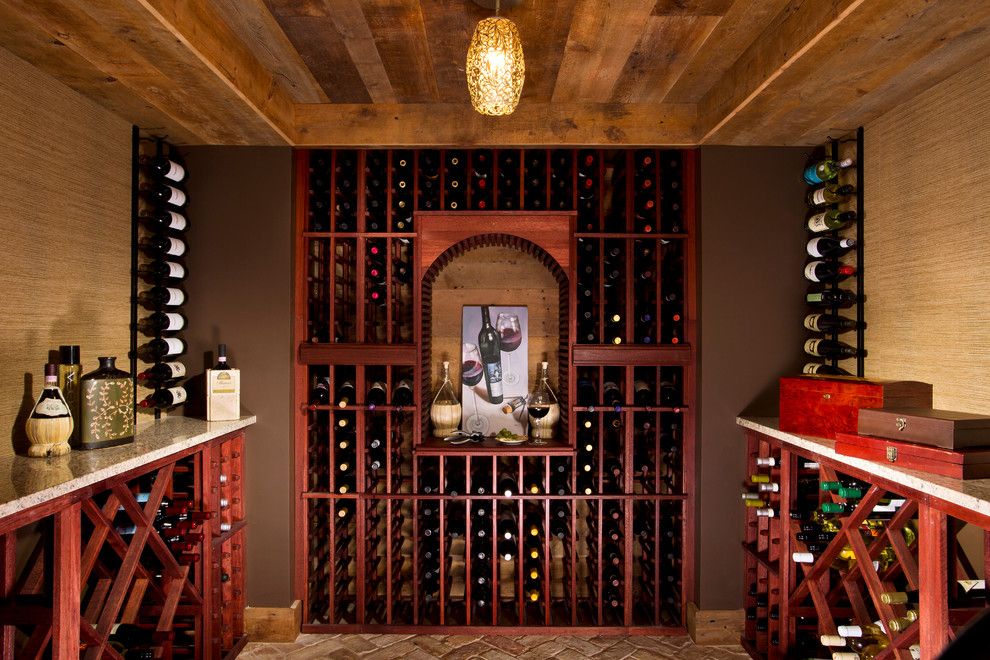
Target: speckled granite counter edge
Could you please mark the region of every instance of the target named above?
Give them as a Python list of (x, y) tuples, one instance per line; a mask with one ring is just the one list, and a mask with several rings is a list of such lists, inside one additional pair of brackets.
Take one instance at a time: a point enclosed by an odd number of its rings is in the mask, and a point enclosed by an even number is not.
[(937, 498), (983, 515), (990, 515), (990, 479), (960, 480), (903, 468), (836, 453), (834, 449), (834, 441), (826, 439), (779, 431), (777, 418), (737, 417), (736, 421), (738, 425), (781, 440), (796, 447), (806, 449), (877, 476), (919, 491), (925, 492)]
[(252, 425), (257, 421), (254, 415), (235, 420), (208, 422), (204, 420), (185, 417), (168, 417), (139, 427), (133, 443), (116, 447), (93, 450), (75, 450), (64, 456), (44, 459), (21, 456), (0, 457), (0, 519), (39, 505), (99, 482)]

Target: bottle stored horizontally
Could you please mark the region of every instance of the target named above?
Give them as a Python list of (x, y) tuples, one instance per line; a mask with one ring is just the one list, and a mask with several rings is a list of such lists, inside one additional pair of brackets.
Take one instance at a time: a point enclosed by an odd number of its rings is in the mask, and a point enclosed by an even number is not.
[(841, 359), (856, 357), (862, 353), (858, 349), (845, 343), (829, 339), (819, 338), (806, 340), (804, 347), (805, 352), (809, 355), (817, 357)]
[(212, 369), (207, 370), (206, 375), (207, 388), (206, 393), (207, 421), (233, 420), (240, 418), (240, 370), (232, 368), (228, 361), (226, 344), (219, 344), (217, 352), (217, 362)]
[(840, 316), (836, 314), (818, 313), (806, 315), (804, 322), (804, 327), (810, 331), (828, 333), (836, 332), (840, 333), (857, 329), (859, 325), (857, 321)]
[(186, 320), (184, 316), (176, 312), (155, 312), (138, 323), (143, 331), (153, 335), (165, 332), (177, 332), (183, 330), (186, 324)]
[(34, 457), (43, 457), (63, 455), (70, 451), (69, 440), (73, 432), (74, 421), (68, 403), (58, 385), (58, 366), (50, 363), (45, 365), (45, 385), (26, 422), (25, 430), (30, 442), (27, 451), (28, 455)]
[(155, 231), (164, 232), (168, 231), (179, 232), (188, 230), (188, 221), (184, 214), (174, 210), (166, 209), (157, 209), (144, 213), (140, 216), (142, 221)]
[(184, 387), (177, 386), (169, 388), (158, 390), (141, 401), (139, 405), (143, 408), (153, 408), (164, 409), (179, 405), (185, 402), (187, 398), (187, 393)]
[(445, 360), (442, 364), (442, 382), (431, 404), (430, 415), (433, 428), (433, 436), (438, 437), (446, 437), (451, 435), (459, 428), (462, 414), (462, 407), (455, 394), (449, 374), (449, 362)]
[(149, 253), (157, 257), (180, 257), (184, 255), (187, 249), (186, 243), (182, 240), (171, 236), (160, 235), (156, 235), (149, 238), (142, 243), (142, 247)]
[(182, 182), (185, 178), (186, 174), (186, 170), (180, 163), (165, 156), (157, 156), (153, 157), (142, 158), (142, 162), (149, 168), (150, 172), (157, 176), (162, 177), (176, 183)]
[(808, 255), (815, 258), (836, 257), (842, 256), (855, 247), (856, 241), (850, 238), (840, 238), (838, 239), (827, 236), (819, 236), (809, 240), (806, 247)]
[(153, 278), (181, 280), (185, 278), (186, 272), (184, 266), (177, 262), (160, 259), (156, 259), (141, 266), (140, 272)]
[(164, 306), (171, 307), (179, 306), (185, 303), (185, 293), (180, 289), (173, 287), (154, 286), (141, 296), (142, 303), (155, 308)]
[(842, 202), (849, 198), (855, 192), (855, 188), (851, 185), (826, 184), (807, 193), (806, 200), (807, 204), (812, 207), (822, 207)]
[(489, 306), (481, 306), (482, 324), (478, 339), (478, 346), (482, 362), (483, 372), (490, 403), (499, 404), (503, 399), (503, 394), (500, 335), (491, 324)]
[(834, 290), (816, 291), (807, 293), (806, 298), (807, 304), (814, 307), (819, 307), (823, 308), (827, 307), (846, 308), (851, 307), (856, 301), (857, 297), (855, 293), (847, 290), (839, 289)]
[(803, 177), (805, 182), (809, 185), (818, 185), (833, 180), (838, 177), (841, 170), (851, 167), (855, 161), (849, 158), (840, 160), (825, 159), (808, 166), (805, 170)]
[(828, 210), (817, 213), (808, 218), (807, 223), (807, 229), (812, 232), (817, 233), (821, 233), (829, 231), (836, 231), (844, 228), (856, 220), (857, 215), (856, 211), (841, 211), (838, 209), (828, 209)]
[(802, 369), (802, 373), (810, 375), (853, 375), (846, 370), (839, 367), (835, 367), (826, 364), (809, 362), (805, 364)]
[(841, 281), (855, 274), (857, 270), (851, 265), (826, 261), (817, 260), (811, 262), (806, 265), (804, 273), (806, 278), (812, 282), (821, 283), (831, 283)]
[(83, 376), (81, 380), (81, 421), (79, 449), (93, 449), (114, 446), (132, 442), (134, 433), (134, 384), (129, 373), (116, 368), (116, 357), (99, 357), (99, 368)]
[(138, 381), (148, 381), (163, 382), (173, 380), (181, 379), (186, 377), (186, 368), (183, 363), (175, 361), (163, 362), (156, 364), (137, 375)]
[(186, 344), (182, 339), (175, 337), (165, 337), (163, 338), (155, 338), (148, 342), (139, 352), (143, 356), (148, 358), (152, 361), (157, 362), (164, 358), (180, 355), (184, 353), (186, 349)]
[(176, 207), (183, 207), (187, 201), (186, 193), (182, 189), (163, 182), (157, 183), (145, 186), (144, 189), (152, 200), (160, 204), (167, 204)]

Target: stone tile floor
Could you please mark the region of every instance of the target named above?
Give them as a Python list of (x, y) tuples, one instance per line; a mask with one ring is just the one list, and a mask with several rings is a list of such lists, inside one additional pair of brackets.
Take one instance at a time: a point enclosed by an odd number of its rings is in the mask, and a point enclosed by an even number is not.
[(488, 660), (504, 660), (514, 658), (537, 660), (553, 658), (557, 660), (620, 660), (627, 659), (741, 660), (749, 657), (739, 646), (695, 646), (688, 636), (679, 637), (546, 635), (510, 636), (465, 635), (335, 634), (325, 635), (305, 634), (299, 636), (294, 643), (249, 643), (238, 657), (242, 659), (281, 658), (285, 657), (302, 660), (325, 658), (348, 660), (357, 658), (419, 660), (439, 659), (448, 660), (469, 660), (473, 658)]

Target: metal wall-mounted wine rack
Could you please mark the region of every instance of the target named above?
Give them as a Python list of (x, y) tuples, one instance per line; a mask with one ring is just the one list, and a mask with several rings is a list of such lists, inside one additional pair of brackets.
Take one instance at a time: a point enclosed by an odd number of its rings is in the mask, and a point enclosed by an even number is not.
[[(185, 257), (187, 246), (185, 236), (187, 229), (186, 209), (185, 171), (182, 159), (176, 148), (160, 137), (141, 137), (136, 126), (133, 133), (132, 195), (132, 250), (131, 373), (133, 378), (139, 378), (139, 365), (145, 374), (155, 374), (148, 378), (138, 380), (135, 389), (135, 413), (139, 410), (138, 403), (149, 396), (155, 419), (160, 418), (162, 411), (171, 406), (163, 404), (158, 397), (169, 388), (180, 388), (186, 375), (185, 369), (162, 376), (166, 363), (180, 364), (175, 361), (184, 353), (185, 343), (181, 336), (186, 319), (181, 313), (187, 294), (180, 284), (186, 275)], [(172, 179), (156, 172), (152, 165), (154, 159), (169, 159), (183, 170), (182, 177), (173, 172)], [(157, 343), (175, 338), (183, 345), (181, 350), (167, 354), (157, 354), (151, 351)], [(163, 291), (181, 295), (181, 302), (152, 297)], [(150, 324), (164, 314), (172, 314), (170, 324), (165, 326)], [(160, 193), (164, 190), (174, 190), (171, 198)], [(168, 247), (163, 247), (158, 241), (172, 241)], [(148, 343), (140, 347), (142, 339)], [(139, 385), (144, 396), (138, 394)]]
[[(847, 184), (856, 188), (849, 198), (827, 207), (820, 207), (813, 212), (817, 214), (830, 209), (855, 212), (855, 220), (848, 226), (833, 230), (810, 233), (808, 238), (823, 237), (834, 239), (850, 238), (855, 240), (855, 247), (847, 253), (817, 257), (808, 252), (809, 263), (820, 259), (834, 265), (847, 265), (855, 268), (855, 273), (845, 280), (813, 285), (809, 286), (809, 294), (821, 291), (832, 292), (851, 291), (856, 297), (851, 306), (855, 311), (855, 325), (848, 329), (832, 329), (816, 333), (810, 339), (824, 339), (834, 342), (842, 342), (855, 349), (855, 354), (847, 357), (829, 356), (817, 357), (806, 349), (809, 361), (803, 372), (810, 373), (864, 376), (866, 351), (865, 347), (864, 284), (864, 174), (863, 169), (864, 147), (864, 132), (861, 126), (851, 137), (830, 140), (823, 150), (814, 151), (810, 165), (824, 157), (836, 162), (847, 158), (853, 160), (850, 168), (840, 170), (837, 178), (829, 183)], [(843, 305), (809, 309), (808, 313), (824, 313), (841, 316), (843, 310), (851, 307)], [(811, 184), (808, 189), (809, 194), (822, 184)], [(812, 332), (816, 332), (806, 319), (806, 328)], [(855, 344), (846, 339), (855, 337)], [(851, 359), (855, 361), (855, 368), (850, 363)]]

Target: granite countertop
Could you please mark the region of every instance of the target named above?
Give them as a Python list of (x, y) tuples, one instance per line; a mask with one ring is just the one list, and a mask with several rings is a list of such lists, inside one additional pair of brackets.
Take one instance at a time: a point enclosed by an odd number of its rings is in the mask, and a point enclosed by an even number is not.
[(48, 458), (34, 458), (23, 456), (0, 456), (0, 519), (112, 477), (256, 423), (256, 417), (252, 415), (237, 420), (208, 422), (203, 420), (185, 417), (167, 417), (139, 427), (133, 443), (114, 447), (92, 450), (74, 450), (63, 456)]
[(874, 475), (986, 516), (990, 516), (990, 479), (961, 480), (845, 455), (837, 454), (834, 449), (835, 442), (832, 440), (780, 431), (778, 417), (736, 417), (738, 425), (778, 439), (799, 448), (805, 449)]

